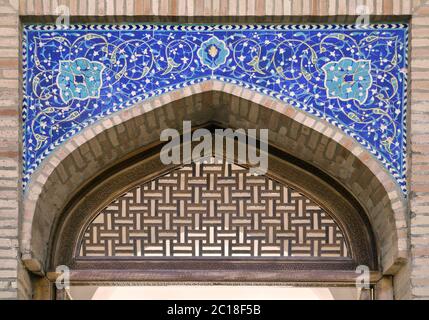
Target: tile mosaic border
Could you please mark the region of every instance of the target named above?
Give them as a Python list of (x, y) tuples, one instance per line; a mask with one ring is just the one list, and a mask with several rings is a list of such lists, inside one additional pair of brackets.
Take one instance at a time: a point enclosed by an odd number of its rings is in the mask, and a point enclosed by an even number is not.
[[(402, 190), (406, 195), (406, 120), (407, 98), (408, 40), (408, 24), (381, 24), (365, 26), (332, 24), (328, 25), (313, 24), (309, 25), (194, 25), (157, 24), (145, 25), (138, 24), (116, 25), (92, 24), (94, 25), (72, 25), (66, 29), (53, 25), (25, 25), (23, 35), (23, 85), (24, 94), (23, 109), (24, 151), (23, 186), (24, 189), (32, 174), (40, 164), (56, 147), (81, 130), (105, 116), (144, 100), (203, 81), (214, 79), (244, 87), (278, 99), (318, 117), (326, 120), (341, 129), (348, 135), (354, 138), (381, 162), (397, 181)], [(87, 117), (80, 125), (75, 125), (48, 145), (32, 161), (28, 160), (29, 145), (28, 122), (34, 120), (28, 109), (32, 106), (27, 90), (30, 78), (27, 73), (30, 68), (27, 49), (29, 44), (28, 34), (32, 32), (91, 32), (126, 31), (133, 32), (137, 31), (154, 32), (184, 32), (204, 34), (213, 38), (210, 32), (255, 32), (298, 31), (308, 32), (317, 30), (327, 32), (347, 32), (356, 30), (358, 32), (385, 32), (389, 30), (403, 30), (403, 37), (402, 41), (403, 49), (402, 65), (398, 70), (403, 76), (402, 80), (401, 113), (402, 121), (396, 123), (401, 126), (400, 136), (397, 141), (401, 144), (401, 156), (400, 163), (396, 166), (391, 163), (382, 152), (348, 126), (332, 117), (328, 116), (317, 109), (308, 105), (281, 92), (230, 76), (226, 73), (220, 74), (214, 71), (222, 65), (214, 65), (215, 69), (208, 68), (212, 71), (194, 78), (190, 78), (183, 82), (165, 86), (144, 93), (115, 106), (110, 106), (93, 117)], [(347, 95), (345, 101), (354, 100)], [(255, 67), (252, 72), (258, 72)]]

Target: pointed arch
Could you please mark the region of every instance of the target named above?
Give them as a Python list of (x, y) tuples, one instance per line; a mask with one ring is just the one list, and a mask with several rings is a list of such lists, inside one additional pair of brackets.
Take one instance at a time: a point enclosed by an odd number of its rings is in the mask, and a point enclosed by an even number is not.
[(65, 143), (48, 157), (33, 176), (24, 200), (24, 220), (21, 234), (23, 258), (29, 268), (43, 269), (47, 263), (49, 253), (46, 248), (52, 239), (57, 222), (72, 198), (90, 180), (97, 180), (97, 176), (108, 167), (115, 165), (124, 158), (142, 151), (158, 141), (160, 131), (167, 127), (180, 127), (181, 120), (191, 120), (197, 125), (212, 121), (227, 127), (241, 128), (256, 127), (268, 127), (270, 131), (270, 144), (307, 163), (344, 187), (363, 208), (371, 224), (374, 233), (381, 266), (384, 273), (394, 273), (398, 265), (406, 260), (406, 235), (405, 202), (398, 187), (383, 166), (355, 141), (330, 125), (274, 99), (240, 87), (211, 80), (163, 95), (121, 111), (88, 127)]

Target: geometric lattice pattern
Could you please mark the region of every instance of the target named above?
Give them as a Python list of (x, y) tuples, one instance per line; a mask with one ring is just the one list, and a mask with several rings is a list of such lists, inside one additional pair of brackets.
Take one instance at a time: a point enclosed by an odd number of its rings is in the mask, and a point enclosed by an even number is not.
[(311, 200), (293, 189), (265, 176), (252, 176), (247, 169), (231, 163), (220, 163), (211, 158), (208, 162), (197, 162), (183, 167), (129, 190), (102, 210), (90, 224), (83, 236), (79, 256), (84, 257), (219, 257), (227, 258), (244, 257), (348, 257), (346, 241), (340, 228), (326, 212)]

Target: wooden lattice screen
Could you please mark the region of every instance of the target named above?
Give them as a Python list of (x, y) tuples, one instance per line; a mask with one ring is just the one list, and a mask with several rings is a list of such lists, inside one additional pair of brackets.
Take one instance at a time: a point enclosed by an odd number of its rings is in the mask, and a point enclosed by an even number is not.
[(229, 163), (219, 163), (213, 159), (205, 163), (201, 162), (188, 165), (133, 188), (112, 202), (96, 216), (84, 232), (78, 257), (220, 257), (225, 258), (244, 257), (349, 257), (346, 241), (341, 230), (332, 218), (318, 205), (299, 192), (266, 176), (254, 176), (249, 174), (248, 169)]

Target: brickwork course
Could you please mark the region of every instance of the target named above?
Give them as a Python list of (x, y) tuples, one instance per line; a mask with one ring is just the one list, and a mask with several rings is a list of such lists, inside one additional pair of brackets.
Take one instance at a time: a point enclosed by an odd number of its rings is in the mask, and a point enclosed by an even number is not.
[[(347, 187), (365, 207), (374, 229), (383, 273), (393, 277), (394, 299), (429, 299), (429, 79), (429, 1), (417, 0), (228, 0), (158, 0), (115, 0), (103, 1), (81, 0), (0, 0), (0, 299), (32, 298), (31, 271), (41, 271), (46, 258), (46, 231), (61, 211), (61, 207), (84, 181), (130, 152), (137, 150), (143, 136), (147, 142), (159, 140), (159, 131), (168, 126), (176, 127), (185, 115), (200, 123), (213, 119), (232, 127), (269, 126), (271, 142), (282, 147), (292, 154), (323, 169)], [(21, 24), (25, 22), (54, 22), (59, 4), (70, 8), (71, 21), (84, 22), (146, 21), (157, 22), (264, 22), (268, 23), (309, 22), (354, 22), (358, 5), (368, 5), (374, 21), (396, 21), (400, 19), (410, 22), (410, 85), (408, 115), (408, 179), (410, 195), (406, 201), (378, 162), (353, 140), (328, 124), (267, 97), (228, 85), (212, 82), (190, 88), (185, 88), (123, 111), (87, 128), (57, 150), (33, 176), (28, 195), (23, 195), (20, 187), (21, 163), (21, 89), (20, 50)], [(210, 105), (228, 107), (227, 112), (218, 112), (216, 107), (207, 109)], [(182, 103), (190, 109), (176, 107), (175, 102)], [(38, 219), (41, 212), (48, 212), (42, 219)]]

